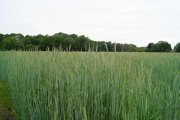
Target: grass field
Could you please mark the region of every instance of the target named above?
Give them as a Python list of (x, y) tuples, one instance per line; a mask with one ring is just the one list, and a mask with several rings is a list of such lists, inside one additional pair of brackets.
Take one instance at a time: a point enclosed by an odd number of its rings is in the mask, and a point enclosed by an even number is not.
[(0, 83), (0, 120), (18, 120), (17, 115), (16, 116), (14, 105), (13, 105), (11, 100), (10, 97), (8, 87), (7, 89), (5, 84), (4, 86), (4, 84), (1, 80)]
[(20, 52), (13, 51), (9, 52), (0, 52), (0, 79), (4, 81), (9, 88), (13, 102), (16, 105), (18, 114), (22, 120), (180, 120), (180, 54), (170, 53), (123, 53), (79, 52), (60, 52), (56, 51), (50, 52)]

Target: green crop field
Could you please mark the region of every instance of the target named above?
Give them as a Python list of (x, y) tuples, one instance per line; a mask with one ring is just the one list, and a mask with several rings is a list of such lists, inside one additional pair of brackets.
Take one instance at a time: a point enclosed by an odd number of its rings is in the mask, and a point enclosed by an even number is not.
[(170, 53), (132, 53), (88, 52), (60, 52), (56, 51), (50, 52), (51, 51), (43, 52), (30, 52), (11, 51), (7, 52), (0, 52), (0, 80), (4, 81), (10, 92), (12, 100), (16, 107), (18, 116), (23, 120), (180, 120), (180, 54)]

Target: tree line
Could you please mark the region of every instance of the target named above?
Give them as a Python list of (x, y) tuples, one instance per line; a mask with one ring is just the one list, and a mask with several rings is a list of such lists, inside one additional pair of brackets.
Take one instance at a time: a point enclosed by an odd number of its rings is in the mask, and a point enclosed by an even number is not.
[(170, 44), (168, 42), (164, 41), (160, 41), (157, 43), (150, 43), (145, 47), (137, 47), (136, 45), (132, 44), (125, 44), (109, 42), (101, 41), (94, 41), (83, 35), (79, 36), (75, 34), (67, 34), (60, 32), (50, 36), (48, 35), (41, 35), (41, 34), (34, 36), (27, 35), (25, 36), (21, 34), (14, 34), (16, 33), (8, 34), (0, 34), (0, 50), (23, 50), (27, 51), (32, 50), (42, 50), (40, 51), (51, 50), (56, 49), (64, 51), (105, 51), (114, 52), (112, 51), (121, 52), (168, 52), (173, 51), (180, 52), (180, 43), (179, 43), (172, 49)]

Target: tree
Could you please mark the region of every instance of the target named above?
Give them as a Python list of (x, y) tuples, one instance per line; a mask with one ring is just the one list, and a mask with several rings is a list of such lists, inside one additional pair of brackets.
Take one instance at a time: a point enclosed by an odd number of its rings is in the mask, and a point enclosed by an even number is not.
[(149, 43), (147, 47), (147, 51), (146, 49), (147, 52), (152, 52), (155, 45), (154, 43)]
[(82, 36), (79, 36), (77, 41), (76, 41), (78, 49), (78, 51), (88, 51), (88, 47), (90, 42), (90, 39), (89, 38), (84, 36), (85, 35), (80, 35)]
[(164, 41), (159, 41), (159, 42), (155, 44), (152, 50), (154, 52), (170, 52), (172, 50), (171, 46), (168, 42)]
[(0, 34), (0, 44), (3, 39), (3, 34)]
[(16, 50), (23, 49), (25, 45), (24, 40), (24, 36), (21, 34), (17, 34), (14, 36), (16, 41), (15, 42), (15, 48)]
[[(83, 35), (79, 36), (75, 34), (69, 34), (71, 35), (64, 33), (60, 32), (50, 36), (48, 35), (41, 35), (41, 34), (33, 36), (28, 35), (24, 36), (21, 34), (11, 33), (13, 34), (0, 34), (0, 50), (40, 50), (44, 51), (48, 49), (49, 51), (56, 49), (71, 51), (104, 51), (114, 52), (112, 51), (121, 52), (145, 52), (143, 51), (152, 52), (166, 52), (171, 51), (171, 45), (165, 41), (161, 41), (155, 44), (153, 43), (149, 43), (147, 47), (137, 47), (136, 45), (130, 44), (123, 44), (110, 42), (100, 41), (94, 41)], [(179, 45), (178, 43), (174, 49), (179, 52)]]
[(3, 34), (0, 34), (0, 49), (2, 49), (2, 43), (1, 43), (3, 40)]
[(119, 52), (123, 52), (123, 44), (117, 43), (116, 46), (116, 51)]
[(10, 50), (15, 49), (16, 44), (15, 41), (16, 43), (16, 38), (12, 36), (13, 37), (8, 37), (4, 39), (3, 38), (2, 44), (2, 48), (6, 50)]
[(97, 51), (102, 51), (100, 52), (104, 51), (102, 52), (107, 51), (106, 45), (104, 44), (107, 44), (103, 41), (99, 41), (97, 44)]
[(174, 46), (174, 50), (177, 52), (180, 52), (180, 42), (178, 43), (177, 43), (175, 47)]

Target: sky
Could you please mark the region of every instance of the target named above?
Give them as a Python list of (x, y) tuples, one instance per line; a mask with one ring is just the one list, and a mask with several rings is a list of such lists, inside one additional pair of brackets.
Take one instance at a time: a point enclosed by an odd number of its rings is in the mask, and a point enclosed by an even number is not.
[(98, 41), (110, 41), (118, 43), (130, 43), (134, 44), (138, 46), (147, 46), (147, 44), (151, 42), (156, 43), (161, 40), (169, 42), (174, 47), (180, 40), (180, 0), (1, 0), (0, 5), (0, 33), (6, 34), (13, 33), (21, 33), (24, 35), (34, 35), (41, 34), (45, 35), (47, 34), (52, 35), (55, 33), (62, 32), (70, 34), (84, 35), (89, 37), (90, 39)]

